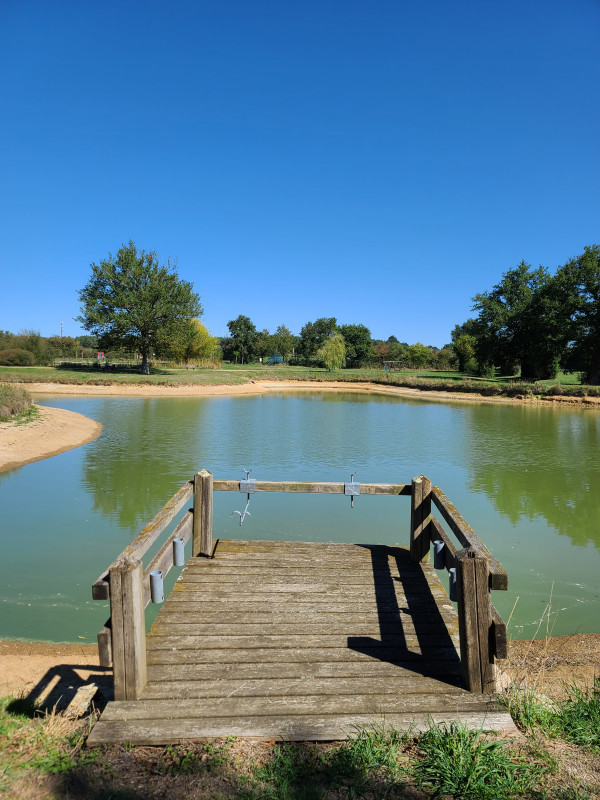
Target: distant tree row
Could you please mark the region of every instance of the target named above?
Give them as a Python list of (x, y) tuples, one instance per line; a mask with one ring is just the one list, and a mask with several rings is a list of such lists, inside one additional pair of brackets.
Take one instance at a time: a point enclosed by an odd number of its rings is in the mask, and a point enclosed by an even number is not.
[(411, 345), (399, 341), (394, 335), (385, 340), (372, 339), (370, 331), (364, 324), (338, 324), (337, 318), (320, 318), (303, 326), (299, 335), (295, 335), (284, 325), (279, 325), (273, 334), (266, 329), (259, 330), (248, 316), (241, 315), (228, 322), (229, 337), (221, 338), (220, 343), (224, 359), (241, 364), (260, 360), (267, 361), (276, 353), (286, 362), (301, 365), (324, 365), (336, 368), (382, 367), (384, 362), (393, 362), (397, 368), (421, 368), (428, 367), (441, 370), (452, 369), (456, 363), (456, 357), (450, 344), (441, 349), (418, 343)]
[(473, 308), (479, 315), (455, 327), (452, 333), (452, 346), (457, 359), (459, 370), (492, 377), (496, 372), (506, 376), (518, 375), (524, 380), (541, 380), (555, 378), (559, 369), (581, 372), (583, 383), (600, 385), (600, 245), (586, 246), (583, 253), (559, 267), (553, 275), (543, 265), (535, 269), (524, 261), (503, 274), (501, 281), (489, 290), (473, 297)]

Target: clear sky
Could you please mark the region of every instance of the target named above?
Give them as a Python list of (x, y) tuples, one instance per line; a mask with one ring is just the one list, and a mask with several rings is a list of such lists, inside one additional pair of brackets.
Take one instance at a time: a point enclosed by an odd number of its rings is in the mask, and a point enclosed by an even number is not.
[(201, 294), (205, 323), (215, 335), (227, 334), (227, 321), (245, 313), (261, 329), (286, 324), (294, 332), (322, 315), (369, 326), (373, 336), (441, 346), (449, 340), (452, 327), (470, 316), (471, 296), (490, 287), (521, 260), (553, 269), (600, 239), (600, 56), (600, 2), (596, 0), (468, 0), (301, 0), (101, 0), (0, 0), (0, 129), (2, 190), (0, 194), (0, 329), (34, 328), (44, 334), (79, 335), (77, 292), (89, 278), (90, 266), (129, 241), (177, 262), (178, 271)]

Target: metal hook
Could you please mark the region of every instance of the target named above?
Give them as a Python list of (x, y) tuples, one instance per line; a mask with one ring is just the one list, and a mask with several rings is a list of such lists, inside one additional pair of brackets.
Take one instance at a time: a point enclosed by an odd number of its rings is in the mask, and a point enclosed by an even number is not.
[(351, 477), (350, 482), (345, 482), (344, 493), (351, 496), (351, 508), (355, 507), (354, 506), (354, 496), (360, 494), (360, 484), (354, 481), (354, 477), (357, 473), (357, 471), (353, 472), (355, 473), (351, 473)]
[(239, 510), (234, 510), (231, 515), (232, 516), (235, 514), (239, 515), (240, 521), (240, 526), (242, 525), (244, 521), (246, 516), (251, 516), (250, 512), (248, 510), (249, 505), (250, 501), (249, 496), (248, 494), (248, 500), (245, 508), (243, 512), (237, 511)]
[(240, 527), (243, 523), (246, 516), (252, 516), (248, 510), (250, 502), (250, 494), (255, 492), (254, 486), (255, 482), (254, 479), (250, 479), (249, 476), (252, 470), (243, 469), (246, 475), (245, 479), (240, 481), (240, 492), (246, 492), (247, 496), (247, 502), (243, 512), (237, 511), (233, 511), (231, 515), (238, 514), (240, 518)]

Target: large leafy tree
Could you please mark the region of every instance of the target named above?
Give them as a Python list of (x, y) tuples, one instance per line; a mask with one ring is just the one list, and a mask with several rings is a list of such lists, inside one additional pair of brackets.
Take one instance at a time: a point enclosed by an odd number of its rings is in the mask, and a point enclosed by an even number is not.
[(339, 329), (344, 339), (346, 347), (346, 363), (348, 367), (356, 367), (360, 366), (368, 361), (372, 352), (372, 344), (370, 331), (364, 324), (342, 324)]
[[(570, 343), (565, 360), (566, 367), (582, 371), (584, 383), (600, 385), (600, 245), (585, 247), (583, 254), (569, 261), (557, 271), (555, 278), (563, 304), (563, 312), (569, 313), (570, 333)], [(570, 308), (566, 307), (563, 297), (570, 299)]]
[(285, 361), (289, 360), (290, 355), (293, 351), (296, 345), (297, 339), (285, 325), (279, 325), (271, 338), (275, 349), (282, 356)]
[(535, 380), (555, 377), (560, 357), (568, 337), (566, 315), (560, 311), (565, 297), (559, 286), (544, 267), (533, 269), (523, 261), (518, 266), (508, 271), (502, 276), (502, 280), (489, 291), (475, 295), (473, 308), (479, 312), (476, 327), (476, 356), (481, 372), (492, 371), (495, 365), (504, 375), (515, 374), (518, 370), (523, 379)]
[(299, 347), (300, 352), (304, 358), (309, 359), (317, 355), (317, 352), (330, 336), (337, 332), (337, 322), (336, 318), (319, 318), (314, 322), (308, 322), (301, 328)]
[(227, 325), (231, 335), (231, 348), (236, 357), (239, 357), (242, 363), (250, 361), (255, 357), (257, 349), (257, 331), (255, 325), (248, 316), (240, 315), (234, 320), (230, 320)]
[(213, 359), (219, 351), (219, 342), (217, 338), (212, 336), (204, 324), (199, 319), (192, 319), (187, 324), (183, 325), (166, 339), (161, 338), (159, 349), (160, 354), (179, 362), (186, 363), (203, 359)]
[(82, 314), (77, 319), (87, 331), (99, 337), (99, 345), (105, 349), (122, 347), (139, 350), (142, 358), (141, 372), (148, 375), (150, 353), (159, 343), (161, 338), (175, 333), (203, 312), (199, 297), (193, 290), (193, 285), (179, 278), (175, 266), (160, 264), (156, 253), (152, 251), (137, 250), (135, 243), (131, 241), (119, 249), (115, 256), (111, 254), (98, 264), (91, 263), (92, 274), (88, 282), (79, 293)]

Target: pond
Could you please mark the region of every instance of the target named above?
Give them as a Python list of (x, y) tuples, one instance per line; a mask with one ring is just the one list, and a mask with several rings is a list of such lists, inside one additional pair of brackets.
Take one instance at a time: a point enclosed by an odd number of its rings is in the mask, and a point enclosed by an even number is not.
[[(0, 638), (92, 642), (108, 615), (107, 603), (91, 601), (91, 583), (184, 481), (204, 466), (218, 478), (242, 478), (247, 467), (257, 479), (345, 481), (354, 473), (358, 482), (409, 482), (414, 475), (425, 474), (445, 492), (509, 573), (509, 592), (493, 592), (493, 602), (507, 621), (511, 637), (600, 631), (600, 524), (599, 462), (600, 414), (589, 409), (491, 403), (434, 402), (377, 395), (308, 391), (241, 397), (185, 398), (40, 397), (38, 402), (86, 414), (105, 425), (101, 437), (88, 445), (0, 475), (1, 542), (0, 587)], [(349, 499), (340, 496), (254, 495), (242, 529), (235, 511), (244, 509), (245, 495), (218, 492), (215, 496), (214, 537), (408, 544), (409, 498), (358, 496), (351, 510)]]

